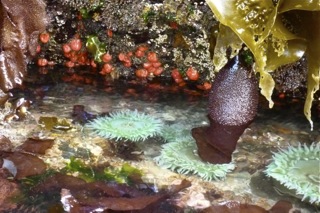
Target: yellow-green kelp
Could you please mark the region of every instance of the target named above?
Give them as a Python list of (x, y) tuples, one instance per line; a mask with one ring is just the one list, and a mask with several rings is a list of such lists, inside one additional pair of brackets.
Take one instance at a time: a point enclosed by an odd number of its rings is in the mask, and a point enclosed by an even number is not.
[[(271, 98), (275, 83), (270, 73), (282, 65), (292, 63), (298, 60), (305, 55), (308, 62), (308, 87), (304, 110), (305, 115), (313, 129), (313, 123), (311, 119), (311, 108), (314, 94), (319, 88), (320, 62), (320, 28), (315, 26), (320, 26), (320, 4), (319, 0), (301, 0), (297, 1), (285, 0), (205, 0), (220, 23), (220, 33), (228, 36), (218, 35), (215, 52), (213, 60), (217, 71), (226, 63), (225, 44), (232, 48), (232, 53), (236, 55), (243, 43), (250, 49), (254, 56), (255, 60), (255, 71), (259, 73), (260, 77), (259, 85), (262, 94), (266, 97), (269, 102), (269, 106), (273, 107), (273, 102)], [(233, 39), (236, 37), (240, 39)]]

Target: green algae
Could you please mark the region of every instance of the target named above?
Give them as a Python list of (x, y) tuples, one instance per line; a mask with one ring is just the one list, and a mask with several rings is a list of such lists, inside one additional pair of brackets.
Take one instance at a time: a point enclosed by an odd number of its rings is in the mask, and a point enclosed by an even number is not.
[(102, 60), (101, 58), (106, 52), (106, 44), (100, 41), (98, 37), (94, 35), (91, 35), (87, 37), (86, 42), (86, 47), (89, 53), (93, 55), (94, 61), (99, 62), (103, 61)]
[(118, 183), (126, 183), (130, 185), (130, 183), (135, 182), (132, 180), (139, 178), (143, 175), (142, 171), (126, 163), (124, 164), (119, 168), (115, 168), (111, 166), (106, 166), (105, 168), (101, 169), (95, 167), (90, 165), (86, 165), (82, 160), (71, 157), (69, 162), (63, 170), (64, 172), (69, 173), (77, 173), (78, 177), (88, 182), (91, 182), (99, 180), (112, 181), (114, 181)]

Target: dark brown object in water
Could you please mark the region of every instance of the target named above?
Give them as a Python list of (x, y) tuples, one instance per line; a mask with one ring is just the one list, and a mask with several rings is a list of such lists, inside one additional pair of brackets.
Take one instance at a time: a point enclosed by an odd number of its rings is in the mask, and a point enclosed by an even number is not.
[(38, 37), (41, 32), (45, 30), (46, 24), (46, 20), (45, 3), (41, 0), (1, 0), (0, 5), (0, 103), (6, 102), (7, 97), (6, 93), (11, 89), (22, 83), (23, 76), (25, 75), (27, 62), (29, 61), (30, 57), (35, 56), (38, 43)]
[(192, 129), (192, 135), (195, 139), (198, 147), (198, 153), (201, 159), (207, 162), (218, 164), (229, 163), (232, 158), (232, 154), (236, 147), (238, 139), (253, 120), (257, 112), (257, 108), (259, 95), (258, 90), (258, 83), (251, 68), (248, 68), (240, 58), (242, 56), (236, 56), (231, 60), (229, 61), (225, 67), (220, 70), (213, 83), (209, 98), (209, 114), (210, 126), (206, 127), (199, 127)]

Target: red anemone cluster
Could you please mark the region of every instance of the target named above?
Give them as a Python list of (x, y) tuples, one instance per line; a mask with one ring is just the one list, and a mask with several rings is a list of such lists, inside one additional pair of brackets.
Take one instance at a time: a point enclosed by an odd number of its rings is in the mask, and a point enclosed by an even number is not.
[(111, 73), (114, 69), (115, 68), (111, 65), (112, 55), (107, 52), (108, 53), (103, 54), (101, 58), (104, 63), (100, 72), (98, 72), (102, 75), (105, 75)]
[(76, 36), (69, 41), (69, 42), (62, 45), (62, 50), (65, 57), (69, 60), (65, 62), (65, 66), (71, 68), (78, 65), (89, 65), (89, 64), (93, 65), (88, 58), (88, 54), (86, 50), (82, 48), (83, 46), (81, 39)]
[(145, 78), (149, 76), (151, 77), (155, 76), (159, 76), (164, 70), (162, 64), (159, 60), (157, 54), (154, 52), (150, 51), (146, 54), (147, 49), (148, 51), (148, 47), (144, 46), (139, 46), (136, 51), (135, 53), (136, 57), (137, 57), (141, 58), (146, 56), (146, 62), (143, 63), (143, 68), (137, 69), (136, 72), (135, 71), (137, 77), (141, 78)]
[[(54, 62), (52, 61), (47, 61), (49, 60), (43, 57), (39, 57), (37, 61), (37, 65), (40, 67), (44, 67), (48, 65), (50, 66), (54, 65)], [(40, 43), (43, 44), (44, 45), (48, 43), (50, 39), (50, 34), (46, 32), (44, 32), (39, 35), (39, 37)], [(39, 53), (41, 52), (41, 45), (39, 44), (37, 47), (36, 52)]]
[(123, 64), (126, 67), (130, 67), (132, 66), (132, 62), (131, 58), (133, 54), (131, 51), (130, 52), (124, 53), (123, 52), (119, 53), (118, 58)]
[[(118, 58), (124, 67), (131, 68), (138, 67), (135, 71), (135, 75), (139, 78), (143, 78), (159, 76), (164, 72), (163, 64), (160, 61), (156, 52), (150, 51), (148, 45), (139, 45), (135, 51), (121, 52), (118, 54)], [(82, 41), (79, 37), (79, 35), (76, 35), (66, 43), (62, 45), (62, 49), (64, 56), (68, 59), (65, 63), (65, 66), (70, 68), (81, 65), (86, 65), (94, 68), (98, 67), (97, 62), (90, 58), (88, 52), (84, 46)], [(203, 90), (210, 90), (212, 83), (199, 81), (200, 75), (199, 71), (195, 67), (191, 66), (186, 71), (182, 71), (177, 68), (171, 69), (171, 75), (175, 82), (180, 86), (185, 86), (187, 80), (197, 82), (198, 81), (203, 83), (198, 84), (196, 88)], [(100, 74), (105, 75), (109, 74), (116, 69), (112, 63), (113, 56), (108, 52), (101, 56), (101, 62), (99, 66)], [(39, 67), (44, 67), (48, 65), (54, 65), (54, 61), (49, 61), (43, 57), (39, 57), (37, 63)], [(50, 37), (49, 33), (45, 32), (39, 35), (40, 42), (44, 45), (50, 41)], [(109, 38), (112, 38), (112, 31), (108, 30), (107, 34)], [(86, 81), (79, 76), (78, 78), (72, 80), (81, 81)], [(39, 45), (36, 52), (41, 53), (41, 46)]]

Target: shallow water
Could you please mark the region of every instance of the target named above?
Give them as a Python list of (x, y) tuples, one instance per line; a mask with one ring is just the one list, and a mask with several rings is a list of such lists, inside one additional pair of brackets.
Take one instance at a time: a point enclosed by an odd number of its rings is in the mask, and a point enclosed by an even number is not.
[(127, 153), (119, 148), (117, 153), (111, 151), (110, 144), (104, 139), (93, 134), (91, 130), (86, 128), (79, 124), (75, 124), (71, 130), (65, 131), (59, 130), (49, 131), (40, 127), (37, 122), (41, 116), (50, 116), (72, 120), (71, 114), (74, 105), (84, 105), (86, 111), (95, 114), (106, 113), (124, 109), (137, 110), (161, 119), (164, 123), (178, 129), (190, 130), (194, 127), (207, 125), (207, 95), (194, 94), (187, 90), (167, 90), (160, 88), (130, 84), (121, 81), (112, 83), (109, 87), (97, 89), (97, 87), (87, 85), (59, 83), (50, 86), (43, 97), (34, 99), (33, 104), (29, 109), (30, 114), (26, 120), (13, 122), (7, 125), (0, 126), (0, 133), (8, 137), (16, 146), (29, 137), (49, 137), (55, 139), (54, 145), (45, 155), (41, 157), (50, 168), (57, 169), (63, 168), (72, 156), (83, 159), (86, 163), (99, 164), (109, 163), (114, 166), (119, 166), (126, 162), (144, 171), (144, 181), (153, 183), (159, 188), (185, 178), (192, 181), (192, 186), (186, 189), (175, 198), (177, 203), (185, 208), (200, 209), (207, 206), (209, 202), (216, 204), (229, 200), (234, 200), (244, 203), (254, 204), (267, 209), (271, 208), (277, 200), (288, 200), (304, 212), (316, 212), (317, 208), (307, 202), (303, 202), (287, 194), (280, 194), (273, 188), (277, 188), (272, 181), (261, 173), (272, 158), (272, 152), (276, 152), (280, 148), (285, 148), (289, 146), (296, 146), (300, 143), (320, 142), (320, 129), (319, 122), (315, 122), (314, 131), (310, 131), (309, 125), (302, 112), (301, 104), (289, 105), (282, 105), (278, 104), (272, 109), (268, 109), (262, 98), (257, 117), (245, 132), (240, 139), (233, 157), (236, 167), (224, 180), (205, 181), (194, 175), (183, 175), (161, 168), (154, 162), (153, 158), (159, 155), (164, 140), (160, 137), (152, 138), (138, 144), (133, 153)]

